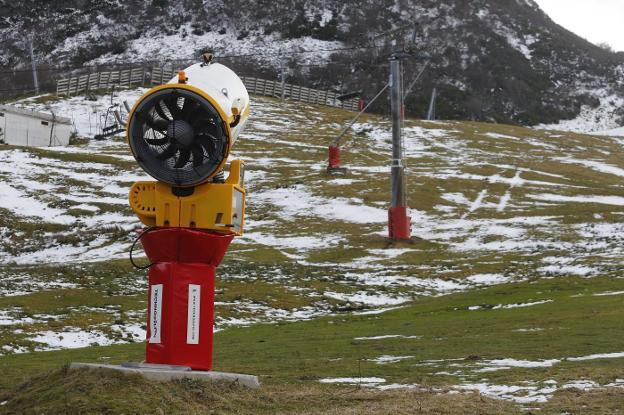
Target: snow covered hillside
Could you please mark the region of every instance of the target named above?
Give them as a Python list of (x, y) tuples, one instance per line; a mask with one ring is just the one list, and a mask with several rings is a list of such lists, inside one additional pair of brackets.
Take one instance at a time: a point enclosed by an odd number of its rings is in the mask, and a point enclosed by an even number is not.
[[(476, 123), (406, 121), (405, 136), (413, 233), (418, 239), (413, 244), (387, 247), (385, 240), (389, 189), (390, 123), (373, 115), (356, 124), (343, 152), (349, 174), (335, 179), (324, 174), (328, 144), (352, 114), (347, 112), (253, 97), (253, 116), (233, 155), (247, 161), (248, 212), (246, 234), (235, 240), (219, 273), (217, 328), (266, 321), (305, 319), (338, 312), (378, 313), (422, 296), (440, 295), (508, 282), (571, 276), (618, 276), (624, 254), (622, 216), (624, 212), (622, 139), (559, 133)], [(125, 259), (139, 223), (126, 203), (130, 183), (146, 176), (136, 165), (123, 139), (115, 139), (72, 146), (41, 149), (0, 146), (0, 293), (0, 338), (3, 353), (141, 340), (144, 334), (145, 273), (131, 270)], [(72, 118), (81, 136), (90, 136), (89, 117), (94, 107), (106, 107), (108, 96), (93, 102), (78, 97), (47, 103), (58, 113)], [(135, 100), (143, 90), (122, 91), (121, 99)], [(42, 105), (26, 99), (20, 104), (39, 109)], [(54, 302), (62, 295), (61, 307)], [(106, 301), (115, 297), (115, 306)]]
[(603, 88), (598, 88), (587, 92), (598, 100), (598, 105), (592, 105), (586, 104), (582, 106), (579, 114), (576, 118), (569, 120), (564, 120), (557, 123), (547, 125), (543, 124), (535, 128), (541, 129), (567, 131), (571, 132), (596, 134), (603, 135), (624, 135), (624, 127), (621, 126), (622, 122), (622, 114), (624, 111), (624, 98), (610, 90)]
[[(345, 93), (362, 90), (364, 99), (370, 99), (386, 83), (388, 56), (404, 46), (430, 54), (429, 67), (408, 98), (407, 113), (421, 118), (426, 112), (428, 100), (435, 86), (439, 94), (437, 113), (442, 119), (466, 119), (526, 125), (549, 124), (581, 117), (585, 126), (595, 112), (611, 111), (603, 100), (610, 96), (621, 97), (624, 83), (624, 55), (603, 50), (557, 25), (531, 0), (402, 0), (361, 0), (356, 3), (335, 0), (255, 1), (251, 3), (238, 0), (141, 0), (86, 2), (81, 0), (47, 1), (26, 0), (18, 3), (0, 0), (0, 79), (5, 85), (5, 92), (31, 90), (30, 59), (23, 33), (34, 33), (35, 54), (41, 68), (40, 83), (53, 88), (55, 79), (67, 77), (72, 71), (96, 71), (95, 67), (142, 62), (165, 64), (177, 60), (197, 59), (200, 51), (209, 50), (240, 73), (276, 80), (284, 70), (292, 83)], [(405, 74), (409, 81), (421, 70), (422, 60), (407, 60)], [(607, 122), (624, 123), (624, 108), (617, 108)], [(386, 105), (379, 103), (371, 108), (382, 114)], [(591, 131), (603, 130), (598, 119)]]

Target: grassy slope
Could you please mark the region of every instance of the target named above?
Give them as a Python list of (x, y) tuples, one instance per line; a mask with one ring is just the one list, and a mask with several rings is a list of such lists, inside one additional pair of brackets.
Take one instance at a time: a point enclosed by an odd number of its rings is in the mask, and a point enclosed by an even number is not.
[[(327, 108), (282, 106), (271, 99), (258, 99), (253, 120), (235, 151), (248, 162), (249, 180), (249, 234), (276, 235), (279, 243), (266, 244), (252, 238), (233, 245), (219, 272), (217, 315), (226, 323), (230, 318), (269, 321), (274, 319), (254, 306), (293, 313), (306, 307), (338, 316), (301, 323), (232, 329), (217, 334), (217, 369), (265, 374), (265, 381), (314, 383), (318, 377), (357, 375), (360, 366), (363, 376), (379, 375), (391, 382), (451, 385), (462, 383), (522, 384), (525, 380), (541, 387), (544, 380), (553, 379), (560, 383), (587, 378), (605, 385), (622, 375), (615, 359), (564, 363), (549, 368), (514, 369), (477, 373), (483, 360), (499, 358), (533, 359), (562, 358), (601, 352), (619, 352), (623, 331), (616, 312), (621, 296), (592, 297), (588, 292), (621, 291), (621, 237), (619, 232), (591, 233), (605, 224), (616, 230), (624, 208), (618, 204), (553, 202), (534, 198), (545, 193), (567, 196), (620, 196), (622, 177), (577, 164), (586, 159), (624, 168), (618, 140), (476, 123), (434, 123), (407, 121), (407, 158), (410, 183), (410, 206), (416, 209), (414, 233), (423, 238), (394, 257), (370, 250), (385, 248), (384, 222), (362, 224), (299, 213), (292, 219), (261, 197), (281, 189), (301, 189), (323, 199), (347, 198), (353, 203), (385, 209), (388, 189), (387, 157), (389, 123), (379, 117), (366, 117), (347, 141), (343, 157), (350, 170), (350, 185), (337, 184), (322, 173), (328, 141), (352, 114)], [(47, 330), (99, 330), (118, 340), (128, 335), (110, 331), (111, 324), (143, 324), (145, 305), (145, 277), (120, 259), (82, 265), (78, 259), (61, 265), (0, 265), (0, 288), (15, 289), (17, 280), (26, 293), (0, 299), (0, 308), (17, 317), (34, 317), (35, 323), (0, 326), (0, 344), (16, 347), (34, 348), (31, 334)], [(36, 251), (42, 242), (63, 248), (80, 244), (80, 238), (94, 239), (103, 229), (79, 228), (25, 219), (5, 209), (0, 216), (0, 225), (10, 237), (3, 239), (5, 252)], [(95, 360), (105, 354), (113, 360), (142, 359), (141, 345), (127, 345), (2, 357), (5, 392), (43, 367), (50, 370), (69, 360)], [(46, 167), (60, 162), (83, 174), (98, 174), (98, 165), (116, 172), (136, 172), (124, 146), (116, 143), (100, 147), (101, 156), (62, 153), (52, 150), (29, 150)], [(89, 182), (61, 175), (61, 169), (45, 171), (43, 166), (32, 180), (48, 180), (58, 186), (57, 191), (30, 193), (79, 217), (93, 214), (74, 207), (80, 203), (63, 200), (62, 195), (86, 192), (105, 197), (113, 196), (101, 184), (90, 190)], [(462, 284), (468, 276), (485, 273), (501, 274), (518, 283), (434, 298), (425, 286), (405, 283), (404, 278), (439, 279)], [(404, 309), (366, 317), (349, 313), (364, 307), (360, 302), (332, 300), (323, 294), (328, 291), (350, 294), (360, 291), (410, 297), (416, 301)], [(591, 269), (592, 279), (580, 279), (567, 271), (556, 273), (540, 270), (550, 257), (564, 258), (567, 264)], [(527, 308), (469, 311), (467, 306), (504, 304), (549, 299), (554, 302)], [(357, 336), (406, 333), (424, 338), (362, 342), (351, 340)], [(397, 363), (380, 366), (369, 360), (384, 355), (415, 356)], [(316, 237), (316, 246), (304, 250), (287, 243), (289, 238)], [(130, 213), (123, 204), (93, 203), (102, 212)], [(569, 393), (558, 392), (550, 403), (562, 407), (574, 400)], [(104, 232), (111, 241), (129, 241), (124, 232), (113, 228)], [(465, 359), (432, 365), (418, 365), (423, 359)], [(548, 216), (547, 223), (504, 223)], [(511, 196), (509, 204), (500, 212), (496, 207), (507, 192)], [(339, 243), (323, 243), (324, 235), (339, 235)], [(525, 182), (520, 186), (510, 184), (516, 174)], [(543, 328), (537, 332), (513, 332), (517, 329)], [(118, 187), (127, 187), (129, 182), (116, 178)], [(484, 191), (481, 206), (474, 203)]]
[[(544, 381), (555, 381), (560, 384), (579, 379), (593, 379), (604, 385), (622, 376), (621, 369), (624, 359), (601, 359), (585, 361), (564, 361), (551, 367), (520, 368), (479, 373), (489, 359), (512, 358), (523, 360), (558, 359), (619, 350), (623, 341), (620, 309), (621, 299), (616, 296), (593, 296), (606, 290), (624, 289), (624, 281), (604, 278), (589, 279), (569, 278), (564, 286), (555, 279), (501, 286), (441, 297), (424, 298), (406, 307), (376, 315), (339, 315), (302, 322), (228, 329), (216, 335), (215, 356), (216, 370), (258, 374), (268, 387), (268, 395), (283, 387), (285, 393), (309, 393), (323, 395), (326, 391), (315, 388), (316, 380), (327, 377), (384, 377), (388, 383), (411, 384), (444, 389), (461, 381), (481, 383), (520, 385), (529, 379), (542, 388)], [(15, 398), (25, 399), (41, 381), (31, 381), (35, 386), (14, 387), (34, 374), (53, 369), (71, 361), (117, 362), (143, 359), (143, 345), (134, 344), (10, 356), (0, 359), (0, 369), (5, 375), (0, 381), (1, 389), (0, 399), (10, 399), (8, 408), (26, 408), (24, 401)], [(617, 413), (615, 403), (624, 404), (623, 395), (604, 390), (601, 395), (594, 391), (588, 398), (601, 413)], [(568, 391), (560, 391), (546, 407), (555, 412), (574, 409), (579, 399)], [(527, 308), (468, 310), (470, 306), (520, 303), (533, 299), (549, 299), (553, 302)], [(400, 362), (381, 365), (371, 360), (383, 355), (413, 356)], [(461, 408), (462, 399), (427, 403), (439, 408)], [(418, 336), (410, 339), (394, 338), (355, 341), (355, 337), (389, 335)], [(120, 405), (127, 397), (110, 392), (110, 406)], [(58, 399), (43, 396), (40, 404), (59, 405)], [(289, 404), (276, 396), (276, 408), (287, 409)], [(508, 413), (509, 406), (502, 405), (494, 413)], [(440, 372), (461, 372), (459, 376), (440, 376)], [(520, 332), (516, 329), (541, 328), (536, 332)], [(402, 398), (409, 401), (409, 391)], [(170, 408), (180, 408), (173, 401)], [(347, 401), (337, 400), (341, 406)]]
[(308, 384), (295, 386), (286, 384), (265, 386), (259, 390), (252, 390), (234, 385), (213, 385), (198, 381), (184, 380), (165, 383), (147, 381), (138, 376), (125, 376), (114, 372), (74, 371), (62, 369), (33, 379), (22, 386), (9, 405), (0, 409), (0, 413), (15, 414), (61, 413), (66, 414), (134, 413), (175, 414), (287, 414), (412, 414), (415, 410), (423, 414), (464, 414), (468, 412), (490, 414), (513, 411), (512, 406), (503, 402), (476, 398), (474, 394), (460, 395), (445, 395), (431, 394), (428, 390), (379, 392), (372, 390)]

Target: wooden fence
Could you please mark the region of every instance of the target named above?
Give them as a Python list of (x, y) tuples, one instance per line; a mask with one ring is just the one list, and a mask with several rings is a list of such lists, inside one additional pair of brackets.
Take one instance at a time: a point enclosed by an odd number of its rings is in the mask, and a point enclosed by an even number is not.
[(59, 80), (57, 82), (57, 95), (73, 95), (99, 89), (106, 89), (115, 85), (124, 86), (140, 86), (146, 84), (147, 71), (143, 68), (134, 68), (122, 70), (101, 72), (86, 74)]
[[(99, 89), (105, 89), (114, 86), (152, 86), (166, 83), (172, 78), (176, 72), (173, 68), (155, 67), (151, 68), (136, 68), (87, 74), (58, 80), (56, 94), (69, 96)], [(312, 104), (326, 105), (356, 111), (358, 110), (359, 98), (354, 98), (342, 101), (338, 99), (339, 94), (329, 91), (318, 90), (291, 84), (285, 83), (282, 90), (282, 83), (278, 82), (251, 77), (241, 77), (249, 93), (253, 94), (280, 98), (283, 96), (287, 99)]]
[(174, 76), (176, 72), (173, 68), (153, 67), (151, 70), (151, 74), (149, 82), (150, 86), (159, 85), (169, 82)]
[[(357, 111), (359, 99), (355, 98), (343, 101), (338, 100), (339, 94), (329, 91), (318, 90), (291, 84), (285, 83), (283, 87), (283, 96), (287, 99), (312, 104), (326, 105)], [(250, 77), (243, 77), (242, 80), (249, 93), (266, 96), (270, 96), (279, 98), (282, 97), (282, 86), (281, 82), (273, 81)]]

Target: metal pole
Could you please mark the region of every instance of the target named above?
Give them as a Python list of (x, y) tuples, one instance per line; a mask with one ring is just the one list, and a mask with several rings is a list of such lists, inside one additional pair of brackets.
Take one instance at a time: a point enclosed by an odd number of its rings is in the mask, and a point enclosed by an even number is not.
[(391, 207), (406, 206), (406, 202), (404, 172), (401, 135), (401, 125), (403, 116), (402, 101), (402, 89), (401, 62), (399, 58), (393, 56), (390, 60), (390, 75), (391, 101), (392, 123), (392, 153), (393, 157), (391, 169), (391, 186), (392, 190)]
[(281, 79), (281, 100), (284, 100), (285, 98), (285, 84), (286, 74), (284, 66), (284, 61), (282, 60), (284, 59), (280, 60), (280, 67), (281, 75), (280, 73)]
[(437, 89), (434, 87), (433, 89), (429, 107), (427, 116), (427, 120), (434, 120), (435, 118), (435, 104), (437, 93)]
[(56, 121), (56, 117), (54, 111), (50, 110), (52, 117), (52, 124), (50, 130), (49, 147), (52, 147), (53, 141), (53, 134)]
[(31, 36), (29, 39), (29, 49), (31, 60), (32, 69), (33, 75), (33, 80), (35, 91), (38, 96), (39, 93), (39, 85), (36, 66), (35, 57), (34, 58), (33, 40)]
[(284, 66), (282, 63), (282, 102), (286, 96), (286, 71), (284, 70)]
[(286, 76), (284, 71), (282, 72), (281, 81), (281, 100), (284, 100), (285, 98), (285, 82)]
[(404, 115), (404, 101), (402, 79), (401, 56), (393, 55), (390, 59), (390, 79), (392, 122), (392, 133), (393, 141), (392, 145), (393, 155), (391, 170), (391, 188), (392, 192), (389, 213), (389, 221), (388, 226), (390, 241), (407, 241), (411, 240), (411, 219), (409, 216), (409, 209), (407, 205), (405, 172), (403, 162), (402, 126)]

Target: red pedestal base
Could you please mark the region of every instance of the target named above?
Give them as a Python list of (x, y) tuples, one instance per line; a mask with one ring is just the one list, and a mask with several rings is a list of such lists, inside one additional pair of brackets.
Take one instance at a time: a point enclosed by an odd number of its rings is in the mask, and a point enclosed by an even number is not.
[(234, 236), (181, 228), (161, 228), (146, 232), (141, 239), (146, 253), (152, 264), (149, 273), (149, 291), (146, 363), (188, 366), (195, 370), (211, 370), (212, 364), (214, 310), (215, 271)]
[(329, 169), (340, 168), (340, 147), (336, 145), (337, 146), (329, 146), (329, 163), (328, 167)]
[(406, 206), (389, 207), (389, 238), (392, 240), (409, 240), (411, 237), (411, 219), (408, 214), (408, 207)]
[(340, 166), (340, 147), (337, 145), (333, 146), (329, 146), (329, 161), (327, 171), (329, 173), (342, 174), (346, 174), (347, 169)]

